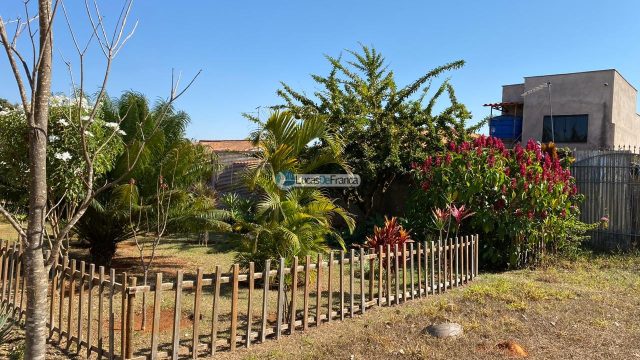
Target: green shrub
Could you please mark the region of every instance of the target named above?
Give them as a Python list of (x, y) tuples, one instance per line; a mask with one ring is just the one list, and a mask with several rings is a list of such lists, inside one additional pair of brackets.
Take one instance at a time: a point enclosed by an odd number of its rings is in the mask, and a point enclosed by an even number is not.
[(14, 322), (11, 316), (12, 312), (8, 304), (4, 304), (0, 309), (0, 345), (7, 343), (10, 339), (12, 335), (11, 336), (12, 329), (13, 331)]
[(568, 166), (572, 160), (568, 157), (559, 156), (553, 145), (542, 147), (532, 140), (523, 148), (519, 144), (508, 150), (499, 139), (481, 136), (473, 142), (450, 143), (447, 149), (427, 158), (422, 164), (413, 164), (413, 171), (420, 188), (415, 193), (409, 212), (413, 229), (426, 234), (434, 232), (433, 219), (426, 215), (434, 209), (449, 209), (454, 204), (464, 206), (475, 214), (457, 229), (462, 234), (481, 233), (481, 254), (483, 263), (497, 267), (514, 267), (521, 266), (545, 250), (556, 251), (575, 251), (585, 232), (595, 226), (585, 224), (580, 221), (578, 205), (584, 198), (578, 192)]

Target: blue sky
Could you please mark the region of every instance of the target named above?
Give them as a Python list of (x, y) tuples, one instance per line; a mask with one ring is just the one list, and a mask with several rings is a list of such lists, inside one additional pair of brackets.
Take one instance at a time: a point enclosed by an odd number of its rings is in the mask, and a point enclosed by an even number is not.
[[(379, 1), (375, 0), (259, 1), (222, 0), (200, 1), (137, 0), (131, 18), (140, 21), (136, 33), (116, 60), (109, 84), (109, 94), (115, 96), (126, 90), (136, 90), (153, 99), (167, 96), (171, 69), (181, 70), (185, 78), (202, 69), (202, 75), (176, 106), (190, 113), (192, 121), (186, 135), (196, 139), (230, 139), (246, 137), (254, 125), (242, 118), (241, 113), (255, 111), (256, 107), (280, 103), (275, 94), (281, 80), (296, 88), (310, 92), (315, 88), (309, 74), (325, 74), (329, 68), (322, 54), (338, 55), (345, 49), (357, 48), (359, 42), (373, 45), (384, 54), (400, 85), (404, 85), (435, 66), (458, 59), (467, 60), (465, 68), (449, 74), (461, 101), (467, 105), (477, 121), (489, 113), (481, 104), (500, 100), (501, 85), (520, 82), (523, 76), (613, 68), (618, 69), (635, 87), (640, 87), (640, 2), (633, 0), (603, 2), (583, 0), (491, 1)], [(74, 61), (73, 50), (61, 16), (56, 29), (56, 61), (54, 67), (54, 91), (69, 91), (69, 78), (61, 60), (62, 55)], [(0, 97), (17, 100), (17, 92), (3, 54), (0, 58)], [(23, 0), (3, 0), (0, 4), (0, 15), (7, 20), (21, 14)], [(101, 61), (96, 55), (87, 59), (89, 89), (97, 89), (98, 79), (96, 69), (100, 69)], [(82, 28), (83, 0), (67, 0), (67, 6), (75, 24)], [(118, 13), (118, 0), (102, 0), (104, 15), (110, 20)], [(86, 32), (79, 31), (79, 37), (86, 37)]]

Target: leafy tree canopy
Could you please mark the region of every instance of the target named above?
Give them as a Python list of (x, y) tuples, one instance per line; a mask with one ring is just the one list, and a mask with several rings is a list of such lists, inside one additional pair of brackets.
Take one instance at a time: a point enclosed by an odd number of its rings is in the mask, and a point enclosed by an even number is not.
[[(342, 57), (325, 56), (332, 66), (327, 76), (311, 75), (319, 88), (310, 95), (294, 89), (283, 82), (278, 94), (285, 102), (282, 106), (303, 117), (312, 114), (322, 114), (329, 128), (344, 140), (344, 160), (364, 181), (360, 187), (347, 190), (344, 195), (349, 202), (354, 202), (367, 217), (371, 215), (389, 187), (397, 178), (408, 173), (410, 163), (422, 159), (428, 154), (443, 147), (444, 139), (458, 141), (468, 140), (471, 134), (477, 131), (484, 123), (468, 126), (471, 115), (464, 105), (459, 103), (449, 80), (444, 80), (434, 91), (430, 91), (434, 80), (444, 73), (461, 68), (465, 64), (461, 59), (432, 69), (414, 81), (404, 86), (398, 85), (382, 54), (372, 47), (361, 45), (359, 51), (346, 50), (351, 59), (345, 61)], [(439, 112), (434, 109), (438, 100), (448, 95), (448, 106)]]

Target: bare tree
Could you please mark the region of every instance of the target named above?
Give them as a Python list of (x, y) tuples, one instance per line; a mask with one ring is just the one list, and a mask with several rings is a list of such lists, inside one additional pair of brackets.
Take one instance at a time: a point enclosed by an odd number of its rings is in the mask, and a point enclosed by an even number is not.
[[(147, 285), (149, 271), (156, 257), (156, 251), (167, 230), (174, 191), (175, 177), (175, 170), (180, 156), (176, 156), (172, 174), (168, 183), (162, 174), (162, 169), (156, 183), (156, 193), (153, 200), (153, 204), (145, 204), (143, 198), (134, 196), (134, 186), (133, 181), (130, 182), (129, 199), (129, 225), (133, 235), (138, 252), (141, 267), (143, 271), (143, 285)], [(142, 300), (142, 329), (146, 329), (146, 293), (143, 293)]]
[[(37, 0), (37, 15), (30, 15), (30, 0), (24, 0), (25, 18), (7, 21), (0, 17), (0, 40), (16, 83), (29, 130), (29, 193), (27, 227), (23, 227), (14, 215), (0, 203), (0, 214), (16, 229), (23, 244), (27, 290), (26, 342), (25, 357), (29, 359), (44, 359), (46, 352), (47, 282), (48, 272), (58, 255), (63, 241), (97, 195), (111, 188), (126, 179), (142, 154), (146, 142), (161, 125), (162, 115), (151, 130), (139, 129), (142, 140), (134, 146), (130, 143), (125, 149), (129, 160), (125, 172), (118, 179), (100, 184), (96, 183), (94, 162), (116, 134), (117, 128), (101, 144), (92, 148), (88, 147), (87, 129), (97, 116), (99, 108), (106, 96), (106, 90), (113, 62), (123, 47), (135, 32), (137, 21), (132, 26), (127, 24), (134, 0), (125, 0), (122, 9), (112, 30), (108, 31), (96, 0), (91, 3), (85, 0), (84, 7), (90, 27), (87, 40), (82, 44), (73, 29), (72, 22), (63, 0)], [(77, 103), (78, 114), (71, 119), (71, 123), (80, 134), (84, 167), (79, 175), (82, 179), (83, 191), (81, 198), (72, 204), (65, 202), (64, 197), (55, 203), (48, 202), (47, 165), (47, 136), (49, 120), (49, 100), (51, 96), (52, 62), (54, 45), (53, 36), (53, 24), (60, 7), (76, 50), (77, 64), (65, 60)], [(98, 91), (89, 105), (83, 103), (86, 86), (85, 61), (87, 52), (95, 43), (105, 59)], [(180, 89), (180, 78), (172, 75), (170, 93), (163, 106), (165, 114), (177, 99), (188, 89), (198, 76), (199, 71), (184, 87)], [(28, 51), (23, 52), (19, 49), (18, 40), (26, 31), (29, 39)], [(45, 259), (44, 250), (46, 243), (50, 247), (51, 255)], [(48, 234), (46, 230), (47, 221), (54, 226), (52, 233)], [(66, 206), (64, 212), (66, 220), (60, 221), (61, 206)], [(8, 26), (15, 27), (13, 35), (9, 36)], [(127, 116), (119, 113), (120, 122)], [(87, 110), (88, 115), (83, 115), (82, 108)]]

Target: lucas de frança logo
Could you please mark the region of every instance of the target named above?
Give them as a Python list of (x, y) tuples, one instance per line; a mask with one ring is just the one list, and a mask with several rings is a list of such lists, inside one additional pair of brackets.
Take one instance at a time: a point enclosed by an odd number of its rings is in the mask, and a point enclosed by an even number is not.
[(296, 187), (356, 187), (360, 185), (361, 181), (360, 176), (356, 174), (295, 174), (288, 171), (277, 173), (275, 178), (277, 187), (285, 190)]

